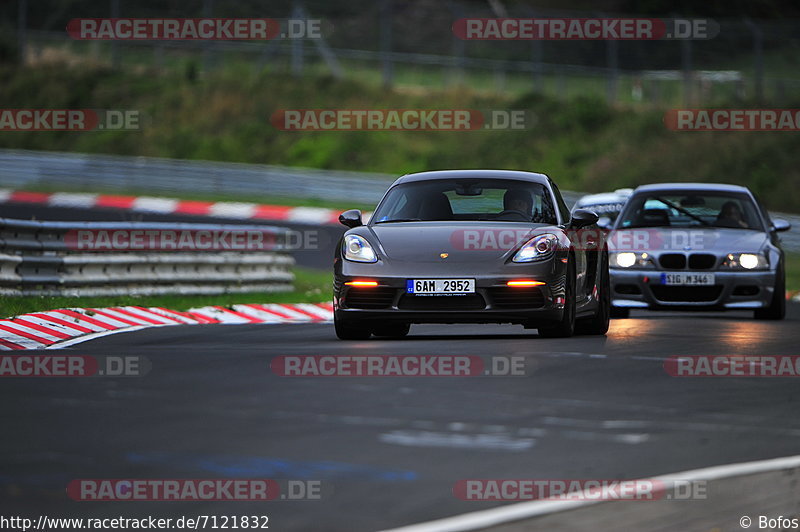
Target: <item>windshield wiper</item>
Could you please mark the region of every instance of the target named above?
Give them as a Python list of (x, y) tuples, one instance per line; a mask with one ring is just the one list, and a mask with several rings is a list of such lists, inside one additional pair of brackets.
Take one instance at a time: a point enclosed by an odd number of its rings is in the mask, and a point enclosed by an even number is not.
[(695, 215), (683, 208), (673, 203), (663, 199), (657, 196), (655, 199), (676, 210), (698, 221), (704, 225), (712, 228), (712, 224), (711, 224), (699, 217)]

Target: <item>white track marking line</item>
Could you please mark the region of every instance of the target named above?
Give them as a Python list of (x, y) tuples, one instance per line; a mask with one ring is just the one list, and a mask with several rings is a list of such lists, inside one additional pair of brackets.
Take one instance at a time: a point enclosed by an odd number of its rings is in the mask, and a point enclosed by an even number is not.
[(143, 196), (134, 199), (131, 209), (138, 211), (164, 213), (171, 213), (175, 211), (179, 203), (179, 200), (166, 198)]
[[(442, 519), (385, 530), (381, 532), (462, 532), (486, 529), (495, 526), (601, 503), (606, 501), (595, 500), (576, 500), (536, 501), (517, 503), (487, 510), (472, 512)], [(667, 474), (663, 476), (646, 479), (650, 481), (659, 481), (669, 485), (676, 482), (708, 481), (746, 475), (776, 471), (800, 467), (800, 454), (783, 458), (731, 464)]]
[(209, 213), (211, 216), (233, 218), (247, 219), (253, 217), (256, 211), (259, 206), (257, 204), (249, 203), (225, 202), (217, 202), (210, 206)]
[(87, 208), (91, 208), (95, 206), (97, 200), (98, 194), (68, 193), (54, 193), (49, 197), (48, 204), (52, 206)]
[(62, 349), (88, 341), (116, 334), (137, 331), (151, 327), (141, 326), (128, 327), (128, 328), (112, 330), (88, 334), (77, 338), (62, 341), (47, 347), (46, 349)]

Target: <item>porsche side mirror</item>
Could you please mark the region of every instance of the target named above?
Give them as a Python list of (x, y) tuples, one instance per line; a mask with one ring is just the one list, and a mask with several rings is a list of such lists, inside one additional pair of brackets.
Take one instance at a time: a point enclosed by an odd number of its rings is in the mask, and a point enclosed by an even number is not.
[(340, 223), (350, 228), (357, 227), (363, 225), (362, 218), (362, 214), (360, 210), (356, 209), (352, 209), (344, 212), (340, 214), (338, 219)]
[(576, 209), (572, 214), (570, 224), (572, 227), (579, 228), (598, 223), (599, 217), (595, 212), (585, 209)]
[(791, 223), (785, 220), (781, 219), (774, 219), (773, 224), (774, 230), (777, 232), (781, 232), (788, 231), (791, 227)]
[(610, 230), (613, 226), (613, 222), (610, 218), (606, 216), (603, 216), (598, 219), (597, 225), (602, 229), (606, 230)]

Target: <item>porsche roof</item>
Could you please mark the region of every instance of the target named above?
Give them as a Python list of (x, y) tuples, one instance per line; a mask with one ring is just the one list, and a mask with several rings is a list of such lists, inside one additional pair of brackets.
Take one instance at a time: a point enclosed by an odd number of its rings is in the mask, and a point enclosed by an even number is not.
[(543, 184), (548, 184), (549, 179), (545, 174), (521, 171), (503, 170), (451, 170), (429, 171), (411, 174), (407, 174), (397, 179), (392, 186), (405, 183), (442, 179), (507, 179), (528, 181)]

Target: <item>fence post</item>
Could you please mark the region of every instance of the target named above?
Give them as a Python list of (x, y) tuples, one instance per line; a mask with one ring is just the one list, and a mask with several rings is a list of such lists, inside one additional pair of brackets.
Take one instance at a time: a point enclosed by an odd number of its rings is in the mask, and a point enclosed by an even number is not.
[(393, 84), (393, 64), (391, 59), (393, 10), (392, 0), (382, 0), (379, 7), (379, 14), (380, 48), (382, 68), (382, 83), (384, 88), (391, 88)]
[(24, 65), (26, 60), (27, 34), (27, 0), (18, 0), (18, 47), (19, 57), (21, 65)]
[(692, 49), (691, 40), (687, 39), (683, 39), (681, 42), (681, 53), (683, 77), (683, 81), (684, 105), (688, 107), (692, 104), (693, 91), (692, 88)]
[[(541, 94), (543, 91), (543, 51), (542, 40), (535, 38), (530, 41), (530, 47), (532, 68), (531, 69), (533, 80), (534, 91)], [(531, 19), (536, 18), (536, 13), (529, 8), (525, 8), (525, 14)]]
[[(466, 41), (458, 37), (451, 31), (451, 38), (453, 54), (451, 63), (452, 67), (452, 77), (455, 86), (459, 86), (464, 83), (465, 69), (466, 59), (465, 61)], [(452, 1), (448, 1), (447, 5), (454, 19), (464, 18), (464, 13), (461, 6)], [(444, 82), (447, 86), (447, 81)]]
[[(613, 39), (606, 39), (606, 53), (607, 75), (607, 104), (612, 105), (616, 102), (617, 96), (617, 89), (619, 73), (619, 59), (618, 42)], [(606, 18), (606, 14), (601, 12), (596, 13), (597, 18)]]
[[(211, 42), (207, 40), (204, 40), (203, 45), (203, 75), (206, 76), (211, 72)], [(211, 18), (213, 15), (213, 0), (203, 0), (203, 18)]]
[(745, 19), (745, 23), (751, 31), (753, 35), (754, 63), (754, 84), (755, 98), (758, 103), (762, 103), (764, 94), (764, 71), (763, 48), (763, 32), (759, 26), (749, 19)]
[[(118, 43), (116, 39), (112, 39), (110, 44), (111, 52), (111, 63), (113, 68), (119, 68), (120, 64), (119, 49)], [(115, 19), (120, 17), (120, 11), (119, 0), (111, 0), (110, 11), (110, 16)]]
[[(296, 38), (291, 40), (291, 72), (294, 77), (302, 77), (303, 69), (304, 40), (302, 39)], [(302, 10), (299, 2), (295, 0), (293, 3), (293, 8), (291, 18), (294, 19), (302, 19)]]

